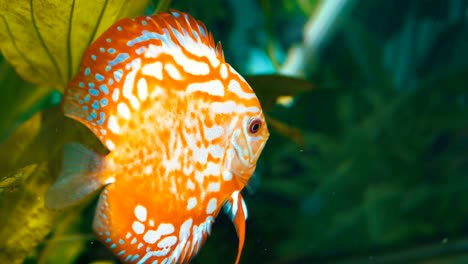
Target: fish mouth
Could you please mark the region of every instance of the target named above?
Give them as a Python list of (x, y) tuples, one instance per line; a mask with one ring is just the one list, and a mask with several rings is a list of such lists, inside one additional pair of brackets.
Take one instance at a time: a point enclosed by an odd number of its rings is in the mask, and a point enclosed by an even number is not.
[(261, 145), (260, 145), (255, 153), (252, 153), (252, 150), (250, 154), (251, 154), (249, 158), (251, 163), (256, 164), (266, 144), (268, 137), (268, 136), (264, 139), (266, 140), (262, 140), (262, 141)]
[(239, 179), (244, 185), (248, 182), (250, 178), (253, 174), (256, 168), (255, 158), (251, 155), (250, 155), (246, 158), (242, 156), (238, 149), (234, 148), (236, 158), (232, 160), (230, 165), (231, 167), (230, 171), (235, 178)]
[(236, 148), (235, 151), (237, 157), (238, 158), (233, 160), (231, 166), (232, 164), (233, 169), (235, 172), (244, 174), (250, 171), (256, 167), (255, 161), (256, 161), (255, 157), (249, 154), (248, 158), (243, 157), (241, 152), (240, 154)]

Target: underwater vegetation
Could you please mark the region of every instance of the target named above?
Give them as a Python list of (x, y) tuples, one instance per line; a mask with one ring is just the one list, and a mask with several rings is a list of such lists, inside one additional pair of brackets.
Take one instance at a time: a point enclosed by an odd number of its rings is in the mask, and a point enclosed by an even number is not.
[[(78, 73), (81, 59), (87, 47), (120, 18), (153, 14), (170, 8), (186, 12), (203, 22), (217, 40), (222, 42), (225, 58), (250, 84), (262, 104), (270, 136), (258, 162), (255, 175), (242, 193), (249, 210), (241, 263), (420, 263), (443, 264), (468, 263), (468, 86), (468, 0), (407, 1), (307, 0), (265, 0), (137, 1), (107, 0), (85, 1), (28, 0), (10, 1), (0, 0), (0, 111), (0, 263), (119, 263), (118, 259), (93, 234), (92, 223), (98, 197), (92, 196), (72, 207), (61, 210), (50, 210), (45, 207), (45, 194), (62, 170), (62, 150), (66, 143), (77, 142), (103, 155), (109, 151), (87, 127), (64, 116), (60, 106), (67, 83)], [(222, 212), (217, 218), (205, 245), (191, 263), (233, 263), (236, 259), (238, 239), (230, 218)]]

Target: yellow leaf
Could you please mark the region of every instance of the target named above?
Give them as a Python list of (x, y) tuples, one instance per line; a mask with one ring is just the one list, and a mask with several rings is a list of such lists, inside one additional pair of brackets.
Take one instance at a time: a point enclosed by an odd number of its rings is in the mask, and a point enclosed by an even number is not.
[(32, 253), (34, 248), (41, 242), (56, 224), (60, 215), (58, 211), (47, 210), (44, 205), (44, 197), (47, 190), (52, 183), (57, 178), (60, 168), (61, 149), (64, 143), (72, 141), (81, 142), (91, 146), (95, 149), (104, 148), (86, 127), (72, 120), (65, 118), (57, 106), (35, 115), (21, 126), (0, 145), (0, 188), (0, 210), (0, 262), (11, 263), (23, 263), (26, 256)]
[(22, 178), (22, 188), (17, 188), (11, 191), (6, 191), (2, 193), (0, 201), (0, 212), (2, 216), (0, 219), (0, 242), (0, 259), (6, 263), (22, 263), (24, 259), (31, 251), (47, 234), (52, 226), (53, 221), (59, 213), (46, 210), (43, 205), (43, 194), (47, 191), (47, 186), (42, 183), (49, 177), (46, 164), (40, 164), (32, 169), (24, 170), (25, 174)]
[(7, 174), (6, 176), (0, 176), (0, 195), (4, 189), (12, 189), (18, 186), (19, 185), (21, 180), (25, 180), (23, 179), (26, 178), (36, 170), (37, 166), (36, 164), (32, 164), (32, 165), (27, 166), (14, 173), (10, 175)]
[(82, 54), (92, 41), (116, 21), (121, 18), (141, 14), (150, 1), (146, 0), (136, 0), (132, 1), (118, 0), (73, 1), (47, 0), (20, 0), (16, 1), (0, 0), (0, 49), (5, 58), (13, 65), (20, 76), (33, 84), (54, 87), (62, 90), (78, 69)]

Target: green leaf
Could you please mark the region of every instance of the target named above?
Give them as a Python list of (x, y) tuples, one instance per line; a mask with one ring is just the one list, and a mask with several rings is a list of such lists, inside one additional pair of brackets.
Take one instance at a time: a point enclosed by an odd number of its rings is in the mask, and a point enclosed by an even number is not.
[[(0, 171), (2, 177), (4, 173), (6, 173), (26, 166), (30, 164), (21, 164), (20, 160), (27, 147), (34, 139), (39, 134), (41, 126), (41, 115), (35, 115), (18, 128), (6, 141), (0, 144), (0, 168), (2, 168)], [(13, 177), (16, 172), (7, 174)]]
[(48, 0), (43, 1), (25, 0), (14, 1), (0, 0), (0, 49), (4, 56), (14, 67), (20, 76), (30, 82), (37, 85), (55, 87), (62, 90), (77, 71), (83, 53), (92, 41), (117, 20), (123, 17), (132, 16), (143, 13), (144, 8), (148, 5), (149, 0), (126, 1), (122, 0), (70, 1)]
[[(320, 3), (320, 1), (316, 0), (298, 0), (297, 3), (300, 7), (304, 14), (308, 15), (313, 13), (316, 10)], [(283, 0), (283, 2), (287, 2), (291, 3), (291, 2)]]
[(15, 73), (13, 67), (3, 60), (0, 64), (0, 85), (2, 93), (2, 99), (0, 105), (0, 143), (21, 123), (29, 118), (35, 112), (40, 109), (53, 103), (51, 95), (51, 89), (45, 87), (34, 89), (33, 85), (27, 83), (23, 80)]
[(312, 84), (306, 80), (298, 78), (275, 74), (270, 75), (262, 75), (248, 76), (245, 78), (252, 87), (257, 95), (261, 103), (264, 112), (270, 112), (277, 103), (279, 98), (284, 97), (292, 97), (301, 92), (308, 91), (312, 89)]
[(280, 134), (290, 139), (298, 145), (301, 146), (305, 145), (304, 144), (304, 138), (301, 130), (297, 128), (291, 126), (279, 120), (267, 115), (266, 118), (268, 125), (270, 129), (273, 129)]
[(166, 12), (169, 8), (172, 1), (173, 0), (160, 0), (157, 7), (156, 8), (154, 12), (154, 14), (162, 12)]
[[(247, 82), (251, 85), (258, 97), (262, 105), (263, 111), (266, 113), (272, 110), (278, 103), (287, 105), (288, 103), (293, 101), (294, 96), (299, 93), (311, 90), (312, 84), (305, 80), (298, 78), (274, 74), (270, 75), (265, 75), (247, 76), (246, 78)], [(300, 129), (293, 127), (269, 115), (266, 115), (268, 126), (273, 130), (290, 139), (301, 147), (304, 143), (302, 132)]]

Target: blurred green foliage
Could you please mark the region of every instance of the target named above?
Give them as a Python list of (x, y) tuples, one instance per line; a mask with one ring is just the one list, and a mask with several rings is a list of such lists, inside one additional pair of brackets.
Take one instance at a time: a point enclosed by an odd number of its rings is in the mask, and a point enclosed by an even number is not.
[[(272, 135), (258, 165), (259, 187), (254, 195), (245, 195), (249, 213), (242, 263), (410, 263), (445, 264), (468, 263), (467, 247), (468, 189), (468, 52), (465, 48), (468, 43), (468, 0), (408, 1), (355, 1), (352, 11), (337, 17), (336, 28), (322, 28), (335, 32), (309, 63), (316, 65), (304, 73), (309, 82), (270, 74), (280, 71), (286, 61), (294, 62), (289, 51), (302, 42), (303, 33), (323, 9), (326, 1), (309, 0), (239, 1), (198, 1), (174, 1), (170, 7), (188, 12), (207, 24), (216, 39), (222, 41), (227, 60), (249, 80), (267, 110)], [(0, 84), (4, 95), (0, 99), (0, 259), (15, 263), (87, 263), (93, 261), (118, 262), (92, 235), (93, 200), (64, 212), (52, 212), (43, 207), (43, 194), (58, 175), (61, 148), (65, 142), (78, 141), (103, 152), (103, 147), (92, 134), (80, 124), (64, 118), (57, 106), (63, 82), (55, 75), (39, 86), (25, 83), (4, 59), (0, 67)], [(215, 223), (212, 234), (194, 263), (221, 263), (234, 261), (237, 245), (235, 232), (229, 219), (222, 214)], [(6, 7), (16, 7), (1, 0), (0, 7), (2, 22), (9, 21), (5, 13)], [(23, 77), (28, 74), (16, 66), (26, 61), (16, 57), (11, 63)], [(160, 2), (154, 1), (142, 12), (151, 13)], [(277, 102), (278, 98), (293, 95), (293, 99)], [(38, 71), (47, 72), (52, 65), (47, 64)], [(77, 69), (76, 58), (68, 71)]]

